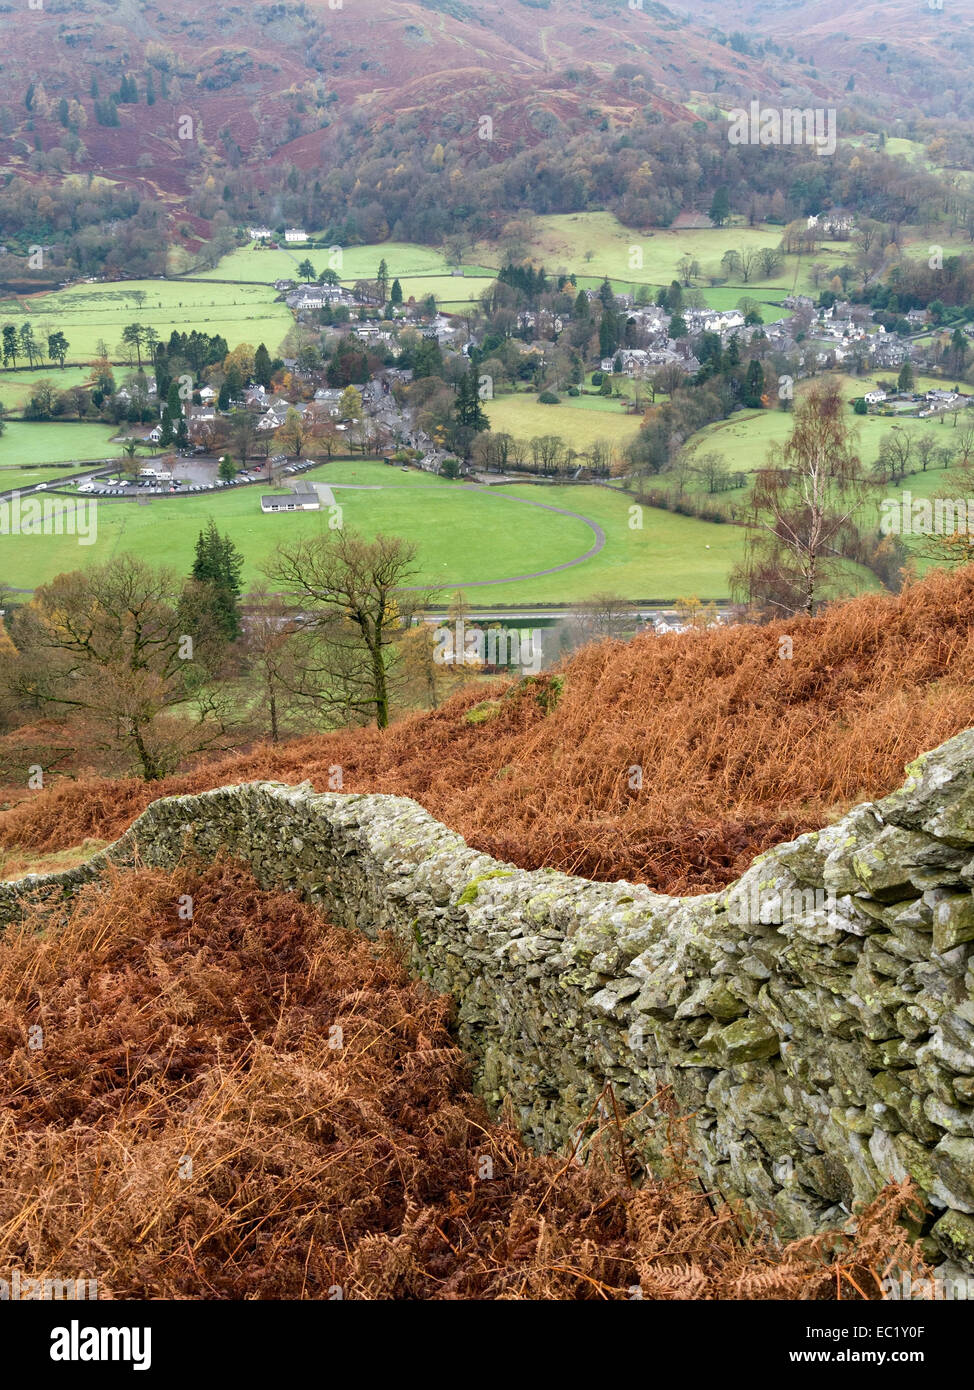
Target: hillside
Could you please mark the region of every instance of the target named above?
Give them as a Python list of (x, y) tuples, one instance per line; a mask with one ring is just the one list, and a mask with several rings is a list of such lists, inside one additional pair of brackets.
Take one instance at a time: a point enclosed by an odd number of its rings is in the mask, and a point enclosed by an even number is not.
[[(910, 760), (974, 723), (974, 566), (950, 575), (938, 572), (895, 597), (868, 596), (828, 609), (817, 618), (760, 628), (744, 626), (586, 647), (557, 673), (510, 684), (463, 693), (435, 712), (409, 717), (383, 733), (367, 730), (325, 734), (277, 747), (262, 745), (155, 784), (89, 779), (59, 782), (42, 792), (11, 791), (17, 801), (0, 816), (0, 839), (16, 856), (50, 854), (93, 840), (114, 840), (154, 798), (264, 778), (334, 788), (335, 768), (341, 768), (342, 790), (389, 792), (413, 797), (477, 848), (527, 868), (550, 866), (598, 879), (627, 878), (672, 893), (702, 892), (731, 882), (763, 849), (826, 823), (852, 804), (893, 790)], [(7, 736), (6, 760), (15, 750), (20, 733)]]
[(843, 0), (694, 0), (673, 6), (703, 28), (709, 20), (724, 33), (741, 35), (759, 48), (776, 41), (800, 63), (813, 67), (822, 78), (838, 87), (853, 71), (856, 75), (855, 91), (873, 97), (881, 85), (883, 74), (897, 73), (899, 94), (907, 102), (917, 101), (923, 93), (965, 88), (972, 50), (969, 17), (959, 5), (931, 3), (927, 0), (870, 0), (851, 9)]
[[(915, 1210), (915, 1189), (891, 1184), (860, 1216), (856, 1229), (780, 1244), (769, 1225), (706, 1193), (673, 1125), (672, 1175), (631, 1185), (633, 1135), (608, 1122), (587, 1140), (588, 1163), (528, 1151), (510, 1123), (494, 1123), (469, 1089), (469, 1064), (455, 1042), (449, 1001), (408, 980), (399, 960), (354, 933), (331, 926), (292, 894), (267, 893), (238, 868), (220, 864), (204, 873), (133, 870), (81, 896), (53, 934), (32, 916), (0, 940), (0, 1104), (4, 1181), (0, 1194), (0, 1264), (42, 1275), (63, 1268), (96, 1285), (98, 1299), (547, 1300), (710, 1299), (877, 1299), (888, 1260), (919, 1278), (929, 1273), (900, 1220)], [(23, 1045), (25, 1018), (53, 1039), (49, 1050), (31, 1054)], [(171, 910), (187, 893), (195, 906), (191, 924)]]
[[(918, 0), (868, 5), (854, 14), (829, 0), (802, 7), (803, 39), (795, 36), (795, 6), (737, 0), (730, 6), (703, 1), (688, 14), (653, 0), (632, 7), (623, 0), (489, 0), (476, 6), (457, 0), (370, 0), (333, 8), (324, 0), (242, 7), (214, 3), (153, 7), (135, 0), (86, 0), (32, 9), (21, 24), (8, 25), (0, 71), (7, 93), (0, 117), (0, 164), (37, 182), (72, 174), (100, 175), (158, 204), (184, 245), (195, 249), (220, 223), (203, 195), (187, 206), (189, 192), (230, 176), (254, 198), (273, 183), (272, 172), (292, 168), (324, 178), (350, 157), (366, 162), (402, 145), (404, 132), (420, 143), (466, 141), (472, 163), (484, 156), (483, 116), (490, 117), (489, 160), (498, 166), (547, 140), (609, 128), (622, 132), (644, 112), (669, 125), (688, 126), (704, 103), (727, 107), (753, 98), (833, 106), (861, 102), (866, 115), (935, 114), (931, 102), (962, 116), (972, 41), (969, 20), (956, 5), (917, 18)], [(856, 70), (855, 97), (847, 95), (848, 76)]]

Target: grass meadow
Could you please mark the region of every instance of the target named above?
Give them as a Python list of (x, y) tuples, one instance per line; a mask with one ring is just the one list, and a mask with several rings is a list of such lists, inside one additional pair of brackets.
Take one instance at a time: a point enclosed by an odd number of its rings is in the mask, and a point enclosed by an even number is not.
[(110, 442), (118, 430), (117, 426), (98, 423), (76, 422), (31, 422), (7, 421), (0, 439), (0, 469), (17, 469), (29, 466), (88, 461), (122, 456), (119, 446)]
[(120, 344), (124, 328), (135, 321), (154, 328), (161, 338), (166, 340), (174, 329), (181, 332), (193, 329), (224, 336), (231, 348), (242, 342), (265, 343), (273, 355), (293, 323), (293, 317), (285, 304), (274, 302), (274, 289), (259, 285), (229, 285), (179, 281), (146, 280), (75, 286), (50, 294), (32, 296), (22, 300), (0, 300), (0, 324), (11, 323), (18, 327), (30, 321), (37, 338), (43, 341), (55, 330), (64, 331), (69, 343), (68, 362), (87, 361), (97, 356), (99, 341), (104, 343), (112, 360), (127, 360), (129, 349)]
[[(641, 530), (630, 528), (630, 498), (595, 486), (520, 486), (479, 490), (366, 461), (334, 461), (307, 475), (335, 486), (345, 525), (372, 537), (380, 533), (401, 535), (416, 544), (420, 561), (415, 583), (439, 586), (450, 592), (465, 584), (488, 581), (472, 595), (476, 601), (521, 604), (571, 602), (608, 588), (635, 599), (671, 600), (690, 592), (707, 599), (728, 597), (726, 574), (740, 554), (744, 534), (741, 528), (704, 522), (653, 509), (643, 510)], [(63, 571), (105, 563), (125, 552), (188, 573), (197, 535), (211, 516), (245, 555), (244, 582), (252, 585), (279, 542), (315, 535), (328, 528), (328, 512), (264, 515), (259, 510), (260, 484), (204, 497), (99, 504), (96, 544), (82, 547), (70, 536), (5, 536), (6, 576), (20, 587), (33, 588)], [(596, 537), (582, 518), (589, 518), (604, 530), (607, 544), (600, 554), (572, 569), (512, 583), (489, 583), (562, 565), (588, 552)], [(526, 500), (578, 514), (571, 517), (523, 504)]]

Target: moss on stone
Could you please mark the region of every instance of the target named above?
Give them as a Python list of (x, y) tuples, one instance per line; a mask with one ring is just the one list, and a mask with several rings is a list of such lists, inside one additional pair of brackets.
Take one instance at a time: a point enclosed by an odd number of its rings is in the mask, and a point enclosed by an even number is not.
[(487, 723), (494, 719), (500, 711), (501, 705), (500, 700), (485, 700), (467, 710), (463, 717), (466, 724), (475, 726)]
[(490, 879), (511, 877), (511, 871), (505, 870), (495, 870), (481, 875), (469, 882), (457, 900), (457, 906), (468, 906), (474, 903), (478, 896), (480, 883)]

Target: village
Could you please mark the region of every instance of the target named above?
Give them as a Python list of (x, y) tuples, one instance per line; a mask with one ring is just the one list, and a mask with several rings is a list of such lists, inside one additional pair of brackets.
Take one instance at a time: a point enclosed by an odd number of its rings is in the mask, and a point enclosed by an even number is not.
[[(455, 387), (472, 362), (496, 352), (496, 324), (486, 312), (446, 315), (431, 301), (398, 303), (384, 299), (387, 288), (365, 280), (348, 287), (327, 271), (315, 284), (280, 278), (272, 283), (279, 300), (293, 313), (299, 351), (281, 359), (270, 386), (249, 379), (234, 399), (228, 399), (220, 367), (206, 373), (181, 411), (186, 428), (176, 455), (187, 460), (218, 459), (234, 428), (246, 445), (235, 480), (277, 477), (285, 467), (299, 467), (303, 453), (326, 459), (338, 453), (380, 456), (439, 474), (449, 462), (461, 473), (477, 471), (469, 458), (454, 459), (439, 430), (424, 428), (409, 388), (417, 377), (412, 366), (418, 343), (433, 345), (440, 375)], [(496, 392), (578, 391), (588, 377), (602, 395), (616, 395), (621, 410), (638, 414), (659, 393), (690, 385), (703, 367), (698, 353), (707, 337), (769, 365), (792, 382), (833, 371), (864, 379), (857, 407), (868, 414), (925, 417), (950, 413), (974, 404), (974, 397), (957, 385), (913, 390), (913, 375), (943, 373), (943, 345), (938, 345), (934, 315), (923, 309), (904, 314), (900, 332), (888, 330), (868, 307), (835, 297), (831, 304), (817, 306), (809, 295), (789, 295), (780, 302), (786, 314), (765, 324), (754, 303), (727, 310), (645, 303), (645, 295), (607, 293), (602, 289), (548, 297), (549, 302), (507, 313), (509, 346), (517, 364), (505, 384), (481, 377), (480, 394), (487, 411)], [(611, 355), (595, 357), (568, 375), (569, 353), (558, 359), (558, 348), (569, 339), (582, 295), (592, 307), (609, 305), (623, 326), (622, 341)], [(166, 446), (164, 424), (121, 431), (118, 442), (155, 450)], [(343, 368), (354, 351), (357, 358), (354, 381), (333, 384), (339, 359)], [(146, 372), (144, 390), (155, 397), (155, 380)], [(287, 229), (288, 242), (302, 240), (301, 229)], [(191, 487), (205, 486), (197, 463)], [(187, 471), (181, 461), (174, 465), (174, 483)], [(118, 389), (122, 399), (137, 388), (130, 383)], [(543, 406), (538, 412), (538, 431), (544, 428)], [(251, 428), (239, 428), (242, 412)], [(156, 482), (150, 469), (145, 486)]]

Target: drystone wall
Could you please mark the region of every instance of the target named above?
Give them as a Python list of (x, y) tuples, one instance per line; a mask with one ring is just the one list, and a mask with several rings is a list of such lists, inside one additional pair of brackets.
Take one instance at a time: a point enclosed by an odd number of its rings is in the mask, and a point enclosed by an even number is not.
[(412, 801), (390, 796), (315, 794), (310, 787), (259, 783), (154, 803), (118, 843), (78, 870), (0, 885), (0, 921), (16, 920), (31, 895), (51, 908), (116, 862), (173, 866), (185, 854), (208, 861), (223, 851), (248, 862), (261, 884), (290, 889), (321, 905), (331, 919), (372, 935), (389, 930), (407, 949), (413, 973), (456, 999), (460, 1039), (474, 1065), (478, 1089), (491, 1106), (509, 1101), (528, 1141), (540, 1148), (563, 1146), (585, 1123), (608, 1081), (653, 1166), (662, 1163), (666, 1132), (652, 1099), (666, 1087), (686, 1117), (704, 1178), (726, 1194), (777, 1212), (784, 1233), (805, 1233), (843, 1220), (854, 1204), (871, 1198), (886, 1179), (913, 1175), (932, 1211), (925, 1230), (929, 1253), (946, 1268), (974, 1269), (974, 731), (970, 730), (912, 764), (904, 787), (883, 800), (858, 807), (835, 825), (767, 852), (729, 891), (680, 901), (625, 882), (596, 883), (550, 871), (526, 872), (477, 852)]

